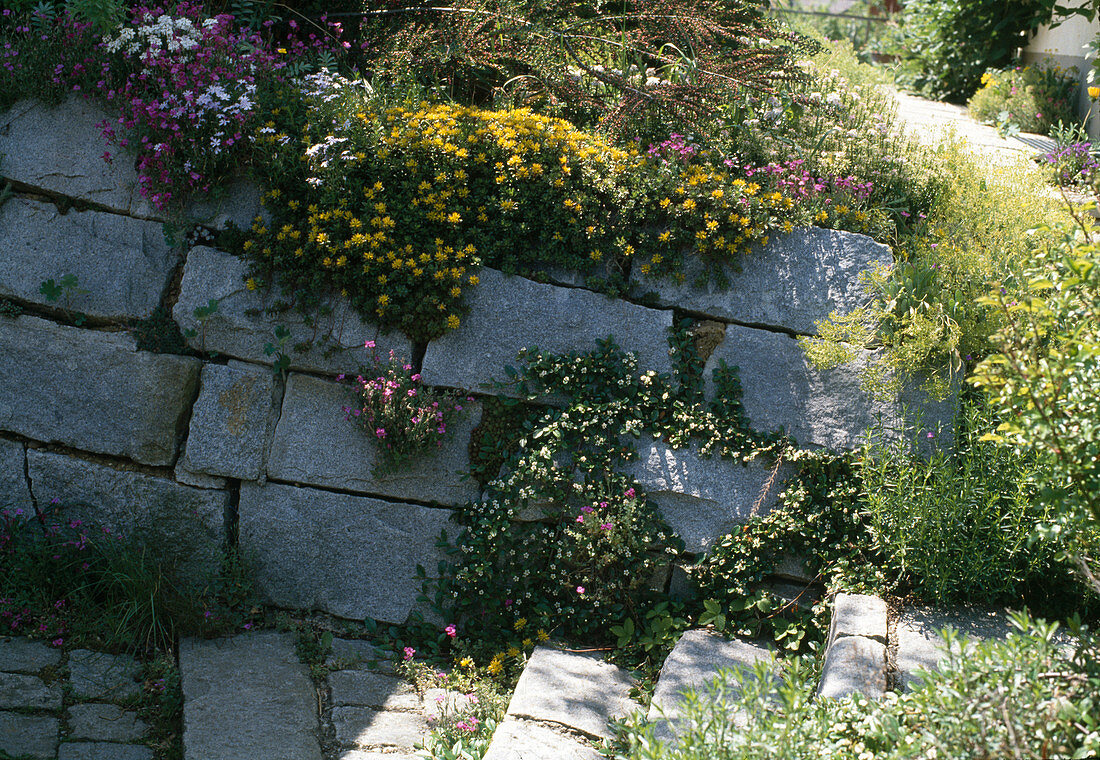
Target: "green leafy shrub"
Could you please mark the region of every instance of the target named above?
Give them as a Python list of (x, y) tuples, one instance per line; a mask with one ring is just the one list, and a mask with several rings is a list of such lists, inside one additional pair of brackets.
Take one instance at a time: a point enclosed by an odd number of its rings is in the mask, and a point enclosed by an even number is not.
[[(1017, 616), (1013, 619), (1020, 631), (1001, 641), (989, 641), (965, 648), (957, 635), (948, 639), (950, 655), (938, 673), (932, 673), (914, 691), (873, 701), (859, 695), (840, 699), (815, 699), (812, 670), (796, 660), (783, 662), (778, 676), (764, 662), (748, 672), (728, 674), (704, 691), (691, 692), (682, 709), (683, 731), (671, 744), (658, 742), (640, 714), (626, 721), (621, 731), (620, 760), (815, 760), (826, 757), (848, 760), (915, 760), (919, 758), (1087, 758), (1100, 753), (1100, 720), (1096, 694), (1100, 693), (1100, 649), (1094, 633), (1085, 631), (1077, 649), (1064, 647), (1055, 635), (1057, 626)], [(744, 716), (744, 725), (733, 723), (730, 714)]]
[[(1026, 284), (1020, 291), (997, 287), (984, 301), (1003, 315), (1005, 321), (993, 338), (997, 351), (976, 368), (972, 381), (988, 390), (1004, 419), (992, 438), (1052, 462), (1053, 474), (1040, 492), (1041, 499), (1057, 514), (1056, 524), (1085, 534), (1100, 529), (1100, 257), (1096, 248), (1080, 238), (1067, 235), (1059, 243), (1038, 249), (1023, 279)], [(1096, 552), (1095, 538), (1079, 548), (1083, 561)]]
[(877, 441), (863, 450), (858, 468), (871, 543), (893, 583), (931, 603), (1010, 603), (1020, 599), (1043, 613), (1058, 614), (1081, 607), (1080, 588), (1068, 564), (1058, 559), (1064, 547), (1055, 539), (1036, 540), (1036, 528), (1051, 519), (1055, 512), (1038, 498), (1043, 483), (1050, 477), (1046, 457), (1023, 456), (983, 439), (996, 425), (984, 398), (969, 399), (958, 421), (954, 449), (939, 448), (926, 459), (912, 454), (913, 443)]
[(978, 89), (982, 75), (987, 69), (1005, 67), (1026, 42), (1026, 32), (1050, 17), (1049, 9), (1034, 0), (1006, 3), (996, 0), (912, 0), (906, 4), (903, 18), (904, 48), (907, 65), (900, 73), (898, 81), (936, 99), (964, 102)]
[(1057, 124), (1076, 122), (1075, 99), (1078, 75), (1075, 68), (1065, 69), (1049, 62), (1044, 65), (1028, 65), (984, 72), (981, 78), (981, 88), (969, 99), (968, 106), (970, 114), (980, 122), (997, 125), (1011, 125), (1022, 131), (1046, 134)]

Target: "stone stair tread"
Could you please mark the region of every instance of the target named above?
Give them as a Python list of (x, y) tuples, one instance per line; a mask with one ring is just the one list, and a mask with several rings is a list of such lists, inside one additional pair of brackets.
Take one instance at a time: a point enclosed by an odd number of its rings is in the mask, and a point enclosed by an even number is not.
[(262, 632), (209, 641), (186, 639), (180, 645), (180, 667), (184, 704), (184, 760), (321, 760), (318, 732), (317, 696), (307, 669), (297, 658), (293, 634)]
[[(647, 718), (651, 722), (656, 723), (656, 737), (667, 740), (673, 737), (685, 690), (693, 689), (702, 694), (717, 677), (720, 669), (752, 669), (759, 661), (771, 661), (774, 656), (772, 650), (762, 644), (740, 639), (731, 640), (713, 631), (700, 629), (684, 633), (662, 666)], [(739, 692), (739, 688), (733, 686), (733, 693)]]
[(612, 733), (608, 727), (609, 720), (625, 717), (641, 707), (629, 697), (632, 680), (626, 671), (592, 654), (571, 652), (540, 646), (533, 651), (518, 682), (507, 711), (507, 716), (556, 723), (589, 736), (611, 738)]
[(483, 760), (599, 760), (602, 756), (596, 750), (572, 737), (535, 722), (510, 717), (506, 717), (498, 727)]

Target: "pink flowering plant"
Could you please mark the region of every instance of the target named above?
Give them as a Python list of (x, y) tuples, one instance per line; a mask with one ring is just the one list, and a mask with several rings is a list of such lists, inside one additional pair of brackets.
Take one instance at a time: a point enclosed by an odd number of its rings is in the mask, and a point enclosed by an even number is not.
[(413, 366), (390, 349), (385, 359), (379, 355), (374, 341), (367, 341), (364, 346), (371, 350), (372, 367), (363, 369), (354, 379), (341, 374), (338, 379), (353, 386), (359, 399), (355, 405), (342, 407), (347, 419), (360, 426), (377, 444), (380, 456), (375, 466), (376, 475), (392, 471), (408, 463), (425, 452), (441, 447), (450, 435), (454, 422), (462, 416), (473, 399), (439, 391), (424, 385), (420, 374), (413, 371)]

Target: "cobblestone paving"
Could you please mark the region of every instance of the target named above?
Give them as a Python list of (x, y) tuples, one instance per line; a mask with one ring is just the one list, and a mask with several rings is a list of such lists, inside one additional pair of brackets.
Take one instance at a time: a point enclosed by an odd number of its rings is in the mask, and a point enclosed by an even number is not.
[(138, 717), (132, 705), (140, 690), (138, 679), (140, 667), (133, 658), (83, 650), (63, 651), (38, 642), (15, 638), (0, 640), (0, 756), (31, 760), (152, 760), (153, 751), (142, 743), (150, 727)]

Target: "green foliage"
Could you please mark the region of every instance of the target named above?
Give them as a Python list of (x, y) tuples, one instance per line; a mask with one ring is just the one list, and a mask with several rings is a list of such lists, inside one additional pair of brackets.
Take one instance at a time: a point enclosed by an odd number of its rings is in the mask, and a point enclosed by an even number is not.
[(1057, 512), (1059, 525), (1069, 528), (1091, 519), (1093, 528), (1100, 526), (1100, 257), (1095, 246), (1068, 235), (1060, 243), (1038, 249), (1024, 276), (1024, 289), (997, 288), (984, 302), (1004, 315), (1004, 323), (993, 338), (997, 351), (979, 366), (974, 373), (973, 381), (990, 392), (1004, 419), (993, 438), (1051, 461), (1053, 472), (1041, 492), (1042, 499)]
[[(957, 635), (947, 638), (950, 654), (938, 673), (929, 674), (921, 686), (906, 694), (887, 693), (880, 701), (856, 695), (842, 699), (816, 699), (811, 669), (796, 660), (783, 662), (777, 674), (764, 662), (752, 670), (728, 673), (705, 690), (690, 693), (681, 711), (683, 730), (671, 744), (659, 743), (640, 715), (623, 723), (619, 760), (816, 760), (825, 756), (842, 760), (914, 760), (922, 758), (1094, 757), (1100, 750), (1100, 713), (1096, 696), (1100, 691), (1100, 646), (1094, 633), (1084, 632), (1078, 651), (1068, 651), (1055, 636), (1057, 626), (1019, 616), (1013, 619), (1020, 631), (1004, 641), (990, 641), (966, 647)], [(744, 725), (728, 719), (734, 713), (744, 717)]]
[(1011, 124), (1021, 131), (1047, 134), (1058, 124), (1076, 122), (1075, 102), (1078, 74), (1076, 68), (1065, 69), (1049, 61), (1042, 65), (1025, 65), (1002, 70), (991, 70), (983, 74), (981, 80), (982, 87), (970, 99), (968, 105), (970, 114), (978, 121), (989, 124)]
[[(657, 435), (678, 449), (695, 439), (704, 454), (746, 459), (779, 446), (774, 440), (746, 433), (734, 420), (724, 419), (686, 400), (670, 379), (650, 373), (638, 375), (634, 359), (607, 342), (591, 354), (547, 355), (533, 349), (522, 356), (523, 367), (510, 370), (508, 388), (526, 402), (542, 404), (540, 413), (526, 418), (518, 448), (508, 454), (501, 476), (489, 481), (483, 502), (469, 505), (458, 517), (465, 530), (455, 541), (437, 598), (460, 623), (465, 637), (499, 646), (515, 636), (517, 622), (563, 635), (606, 640), (610, 624), (623, 626), (631, 618), (636, 631), (645, 631), (648, 611), (661, 595), (649, 588), (653, 576), (668, 566), (682, 548), (640, 489), (622, 474), (619, 463), (637, 455), (628, 441), (643, 434)], [(490, 654), (471, 650), (477, 657)]]
[(978, 89), (983, 72), (991, 68), (1003, 68), (1011, 61), (1017, 49), (1025, 45), (1027, 32), (1050, 16), (1042, 3), (1031, 0), (1005, 3), (1000, 0), (912, 0), (906, 4), (903, 19), (904, 47), (908, 66), (899, 73), (898, 81), (936, 99), (964, 102)]
[[(8, 43), (19, 54), (15, 57), (2, 59), (11, 62), (11, 70), (0, 64), (0, 110), (5, 110), (19, 99), (32, 96), (47, 103), (57, 103), (73, 92), (74, 84), (84, 92), (93, 91), (99, 71), (97, 67), (84, 65), (87, 59), (95, 59), (99, 37), (77, 22), (70, 14), (61, 14), (48, 2), (17, 2), (12, 15), (0, 16), (0, 50)], [(66, 79), (55, 77), (56, 66), (66, 73)]]
[(511, 691), (504, 691), (494, 680), (479, 677), (468, 667), (455, 669), (448, 673), (421, 668), (414, 682), (421, 693), (425, 688), (446, 689), (463, 697), (445, 697), (439, 705), (440, 713), (437, 718), (430, 718), (431, 735), (418, 746), (432, 760), (479, 760), (486, 752), (498, 725), (504, 717)]
[(926, 458), (912, 454), (914, 445), (920, 450), (921, 442), (878, 440), (863, 450), (857, 467), (872, 546), (893, 583), (937, 604), (1027, 602), (1033, 609), (1049, 614), (1063, 614), (1082, 605), (1080, 590), (1069, 565), (1058, 560), (1062, 548), (1055, 539), (1036, 540), (1036, 528), (1053, 517), (1053, 510), (1037, 497), (1050, 472), (1044, 457), (1022, 456), (983, 438), (996, 424), (983, 398), (971, 398), (958, 418), (954, 449), (938, 448)]
[(140, 350), (158, 353), (181, 354), (186, 354), (190, 353), (183, 336), (178, 325), (172, 317), (169, 310), (162, 305), (158, 305), (148, 317), (133, 324), (133, 331), (137, 346)]
[(172, 649), (177, 636), (234, 630), (252, 614), (254, 601), (248, 574), (235, 554), (228, 554), (220, 571), (207, 579), (183, 575), (178, 567), (141, 542), (103, 528), (66, 518), (63, 508), (53, 505), (32, 518), (19, 508), (0, 511), (0, 611), (13, 632), (24, 632), (52, 639), (57, 646), (73, 638), (79, 644), (131, 649)]

